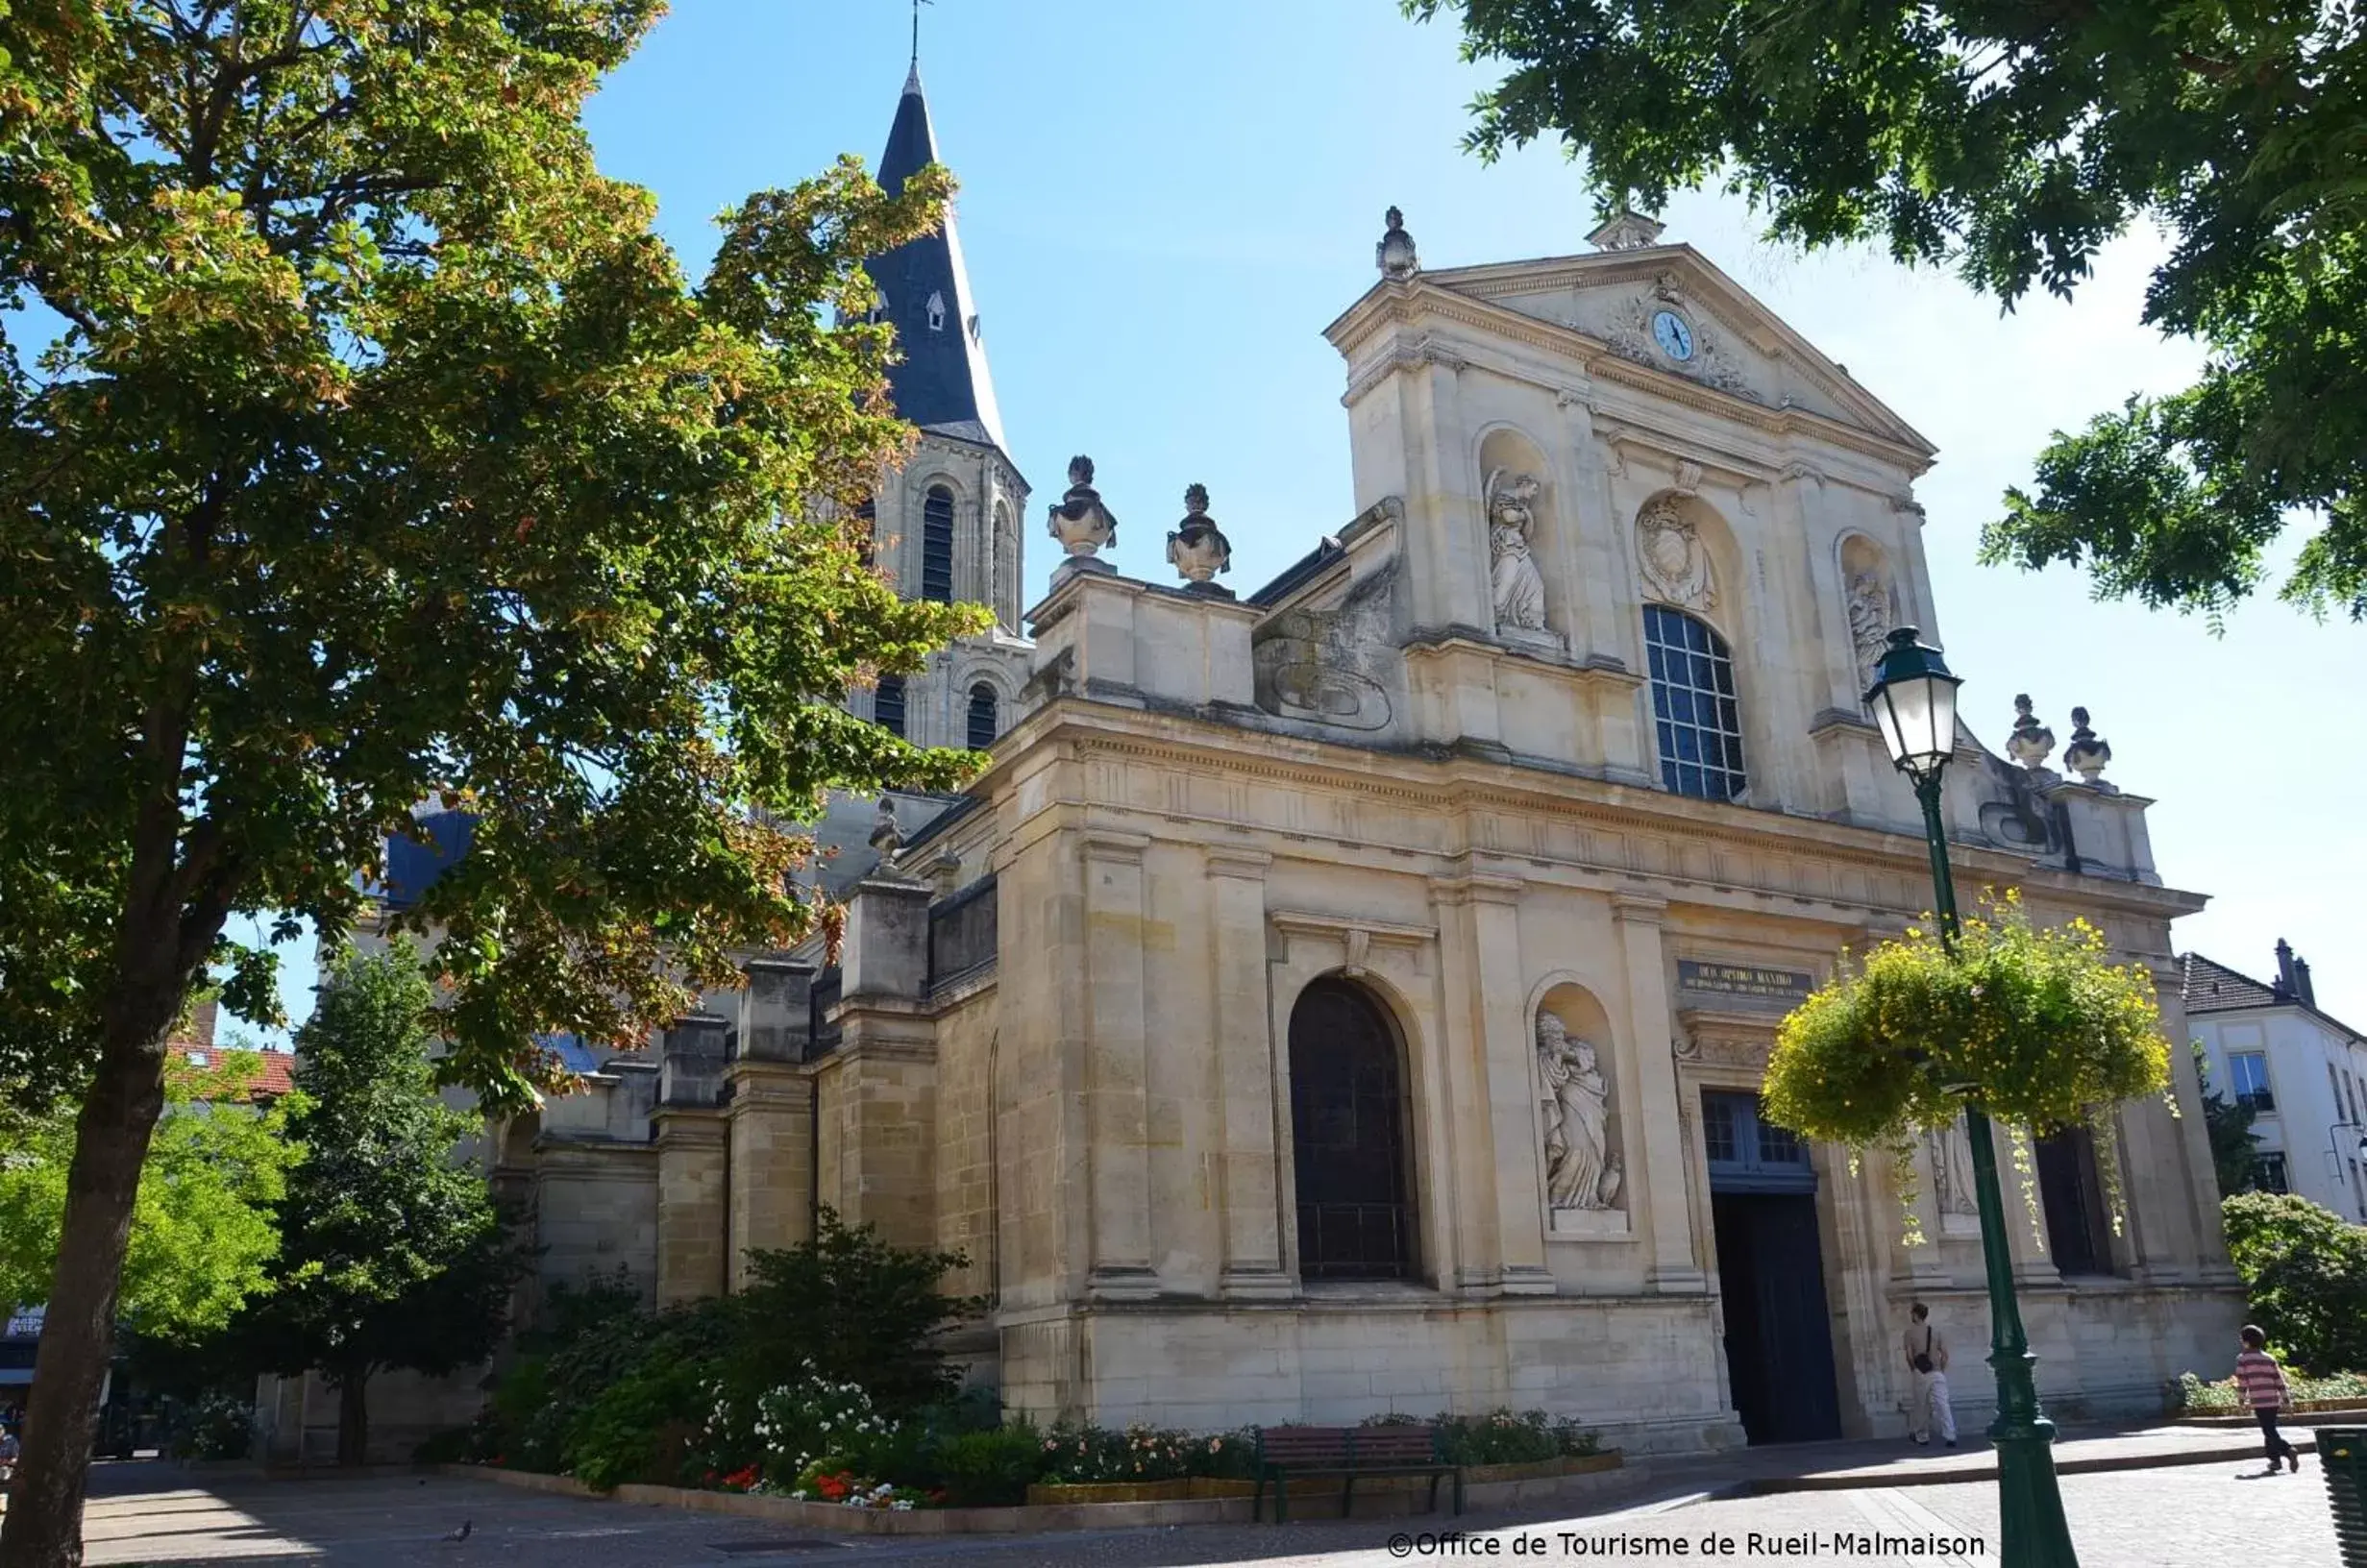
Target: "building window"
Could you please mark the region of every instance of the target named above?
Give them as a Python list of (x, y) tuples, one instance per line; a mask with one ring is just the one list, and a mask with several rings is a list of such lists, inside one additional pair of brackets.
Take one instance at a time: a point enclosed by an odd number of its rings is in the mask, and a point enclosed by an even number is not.
[(2080, 1126), (2038, 1140), (2034, 1154), (2047, 1232), (2058, 1271), (2065, 1276), (2105, 1275), (2112, 1272), (2108, 1216), (2090, 1132)]
[(2275, 1104), (2270, 1089), (2264, 1054), (2256, 1052), (2233, 1052), (2229, 1055), (2230, 1079), (2235, 1102), (2262, 1115), (2274, 1112)]
[(854, 510), (858, 525), (856, 546), (863, 564), (868, 568), (875, 565), (876, 544), (876, 516), (875, 499), (867, 495)]
[(967, 743), (970, 748), (983, 750), (992, 745), (999, 732), (999, 703), (996, 690), (989, 684), (982, 681), (974, 685), (970, 692), (967, 720)]
[(1705, 623), (1681, 611), (1648, 603), (1643, 611), (1656, 730), (1664, 787), (1674, 793), (1712, 800), (1740, 797), (1746, 783), (1742, 739), (1731, 656), (1725, 640)]
[(1385, 1015), (1365, 990), (1342, 980), (1319, 980), (1303, 991), (1293, 1011), (1288, 1036), (1299, 1267), (1303, 1279), (1395, 1279), (1413, 1273), (1413, 1248), (1407, 1117), (1398, 1041)]
[(922, 597), (931, 601), (949, 602), (952, 597), (952, 576), (954, 496), (949, 487), (938, 485), (930, 487), (925, 498), (923, 530)]
[(931, 331), (943, 331), (947, 313), (945, 301), (941, 292), (932, 291), (926, 303), (927, 325)]
[(897, 675), (882, 675), (875, 688), (874, 707), (874, 722), (897, 736), (903, 737), (906, 732), (906, 696), (903, 678)]
[(2268, 1152), (2256, 1156), (2253, 1165), (2253, 1185), (2257, 1190), (2274, 1193), (2287, 1193), (2290, 1189), (2285, 1157), (2282, 1153)]

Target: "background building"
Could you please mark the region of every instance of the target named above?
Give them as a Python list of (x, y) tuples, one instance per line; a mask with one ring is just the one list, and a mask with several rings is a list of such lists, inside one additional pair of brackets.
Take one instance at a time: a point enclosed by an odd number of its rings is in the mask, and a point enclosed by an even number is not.
[(2354, 1220), (2367, 1222), (2367, 1167), (2360, 1151), (2367, 1135), (2367, 1037), (2317, 1010), (2308, 966), (2281, 939), (2276, 947), (2276, 980), (2264, 984), (2201, 954), (2187, 954), (2182, 961), (2182, 994), (2193, 1036), (2208, 1059), (2212, 1090), (2255, 1109), (2255, 1184), (2265, 1190), (2297, 1192)]

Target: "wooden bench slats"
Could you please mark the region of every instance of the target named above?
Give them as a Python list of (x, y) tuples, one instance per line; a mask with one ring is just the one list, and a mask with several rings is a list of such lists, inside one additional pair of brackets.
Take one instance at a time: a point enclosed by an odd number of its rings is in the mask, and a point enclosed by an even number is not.
[[(1424, 1423), (1364, 1427), (1276, 1427), (1260, 1432), (1256, 1487), (1253, 1497), (1253, 1520), (1261, 1517), (1265, 1484), (1274, 1482), (1278, 1522), (1288, 1521), (1288, 1482), (1294, 1477), (1344, 1478), (1344, 1515), (1351, 1504), (1355, 1481), (1362, 1476), (1428, 1476), (1431, 1481), (1429, 1507), (1435, 1512), (1439, 1478), (1455, 1471), (1439, 1455), (1437, 1428)], [(1456, 1475), (1455, 1512), (1461, 1513), (1461, 1482)]]

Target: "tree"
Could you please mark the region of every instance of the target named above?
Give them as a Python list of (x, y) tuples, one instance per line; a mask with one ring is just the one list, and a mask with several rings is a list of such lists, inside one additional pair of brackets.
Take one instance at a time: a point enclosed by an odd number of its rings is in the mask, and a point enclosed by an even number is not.
[(2191, 1043), (2206, 1125), (2213, 1160), (2216, 1183), (2224, 1198), (2251, 1189), (2255, 1185), (2256, 1148), (2257, 1140), (2252, 1130), (2257, 1112), (2249, 1102), (2232, 1103), (2209, 1087), (2207, 1054), (2199, 1041)]
[(505, 1326), (509, 1294), (522, 1263), (480, 1170), (455, 1161), (460, 1142), (482, 1130), (479, 1119), (445, 1106), (436, 1092), (427, 1027), (433, 993), (407, 942), (380, 956), (344, 955), (330, 967), (314, 1015), (298, 1033), (298, 1085), (309, 1100), (290, 1129), (313, 1153), (294, 1175), (280, 1212), (283, 1238), (272, 1291), (244, 1315), (234, 1335), (262, 1368), (291, 1375), (319, 1370), (339, 1392), (338, 1462), (364, 1463), (368, 1435), (367, 1387), (376, 1372), (402, 1367), (438, 1377), (490, 1357)]
[(270, 954), (225, 938), (233, 913), (340, 939), (417, 802), (437, 799), (477, 817), (472, 850), (402, 917), (437, 931), (439, 1075), (510, 1110), (555, 1066), (533, 1042), (545, 1031), (629, 1041), (732, 976), (731, 954), (799, 940), (822, 914), (787, 881), (825, 789), (949, 788), (965, 754), (919, 750), (842, 711), (845, 691), (986, 623), (978, 610), (905, 601), (862, 563), (845, 518), (909, 437), (884, 395), (891, 341), (859, 261), (927, 230), (949, 185), (932, 169), (887, 197), (851, 161), (727, 212), (716, 261), (694, 287), (652, 229), (652, 198), (598, 173), (579, 115), (584, 98), (653, 25), (662, 0), (357, 0), (332, 8), (302, 0), (45, 0), (0, 10), (0, 1097), (79, 1107), (62, 1239), (3, 1556), (23, 1568), (68, 1564), (139, 1169), (161, 1104), (165, 1035), (193, 985), (216, 976), (234, 1017), (273, 1018)]
[(2244, 1192), (2223, 1200), (2223, 1219), (2231, 1261), (2247, 1286), (2255, 1320), (2300, 1366), (2318, 1376), (2367, 1369), (2367, 1229), (2354, 1225), (2332, 1211), (2293, 1194)]
[(2165, 231), (2171, 251), (2154, 274), (2143, 319), (2165, 333), (2199, 338), (2210, 355), (2198, 383), (2169, 397), (2139, 396), (2054, 439), (2036, 461), (2036, 496), (2013, 488), (1983, 539), (1985, 560), (2086, 565), (2099, 595), (2216, 615), (2262, 583), (2266, 548), (2291, 521), (2317, 523), (2281, 592), (2288, 600), (2367, 616), (2367, 22), (2356, 5), (2166, 6), (2156, 0), (1995, 0), (1939, 8), (1894, 0), (1834, 9), (1782, 0), (1401, 0), (1410, 15), (1460, 14), (1466, 58), (1505, 61), (1504, 79), (1478, 98), (1468, 145), (1484, 157), (1554, 134), (1588, 160), (1588, 182), (1604, 206), (1656, 208), (1673, 189), (1720, 181), (1765, 215), (1772, 238), (1812, 246), (1873, 239), (1904, 262), (1947, 264), (2009, 308), (2035, 284), (2068, 298), (2104, 243), (2142, 219)]
[[(117, 1310), (123, 1326), (148, 1338), (185, 1343), (221, 1329), (247, 1299), (268, 1288), (270, 1265), (281, 1244), (273, 1211), (304, 1148), (289, 1136), (288, 1120), (301, 1099), (256, 1107), (247, 1102), (261, 1068), (252, 1052), (225, 1051), (210, 1068), (177, 1067), (165, 1080), (166, 1107), (140, 1168)], [(74, 1117), (62, 1106), (37, 1115), (0, 1106), (0, 1303), (37, 1304), (50, 1301), (74, 1139)]]

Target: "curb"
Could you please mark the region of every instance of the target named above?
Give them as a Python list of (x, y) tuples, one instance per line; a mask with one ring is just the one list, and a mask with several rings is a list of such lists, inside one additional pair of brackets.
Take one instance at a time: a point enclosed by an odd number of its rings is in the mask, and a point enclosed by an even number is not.
[[(1966, 1463), (1948, 1468), (1920, 1470), (1893, 1475), (1880, 1472), (1857, 1471), (1797, 1477), (1763, 1478), (1733, 1482), (1710, 1495), (1724, 1500), (1795, 1492), (1860, 1489), (1870, 1486), (1906, 1487), (1996, 1481), (1999, 1472), (1995, 1463)], [(2257, 1449), (2220, 1447), (2133, 1455), (2059, 1458), (2054, 1467), (2057, 1475), (2101, 1473), (2259, 1459)], [(2315, 1437), (2296, 1431), (2290, 1439), (2298, 1453), (2315, 1454)]]

